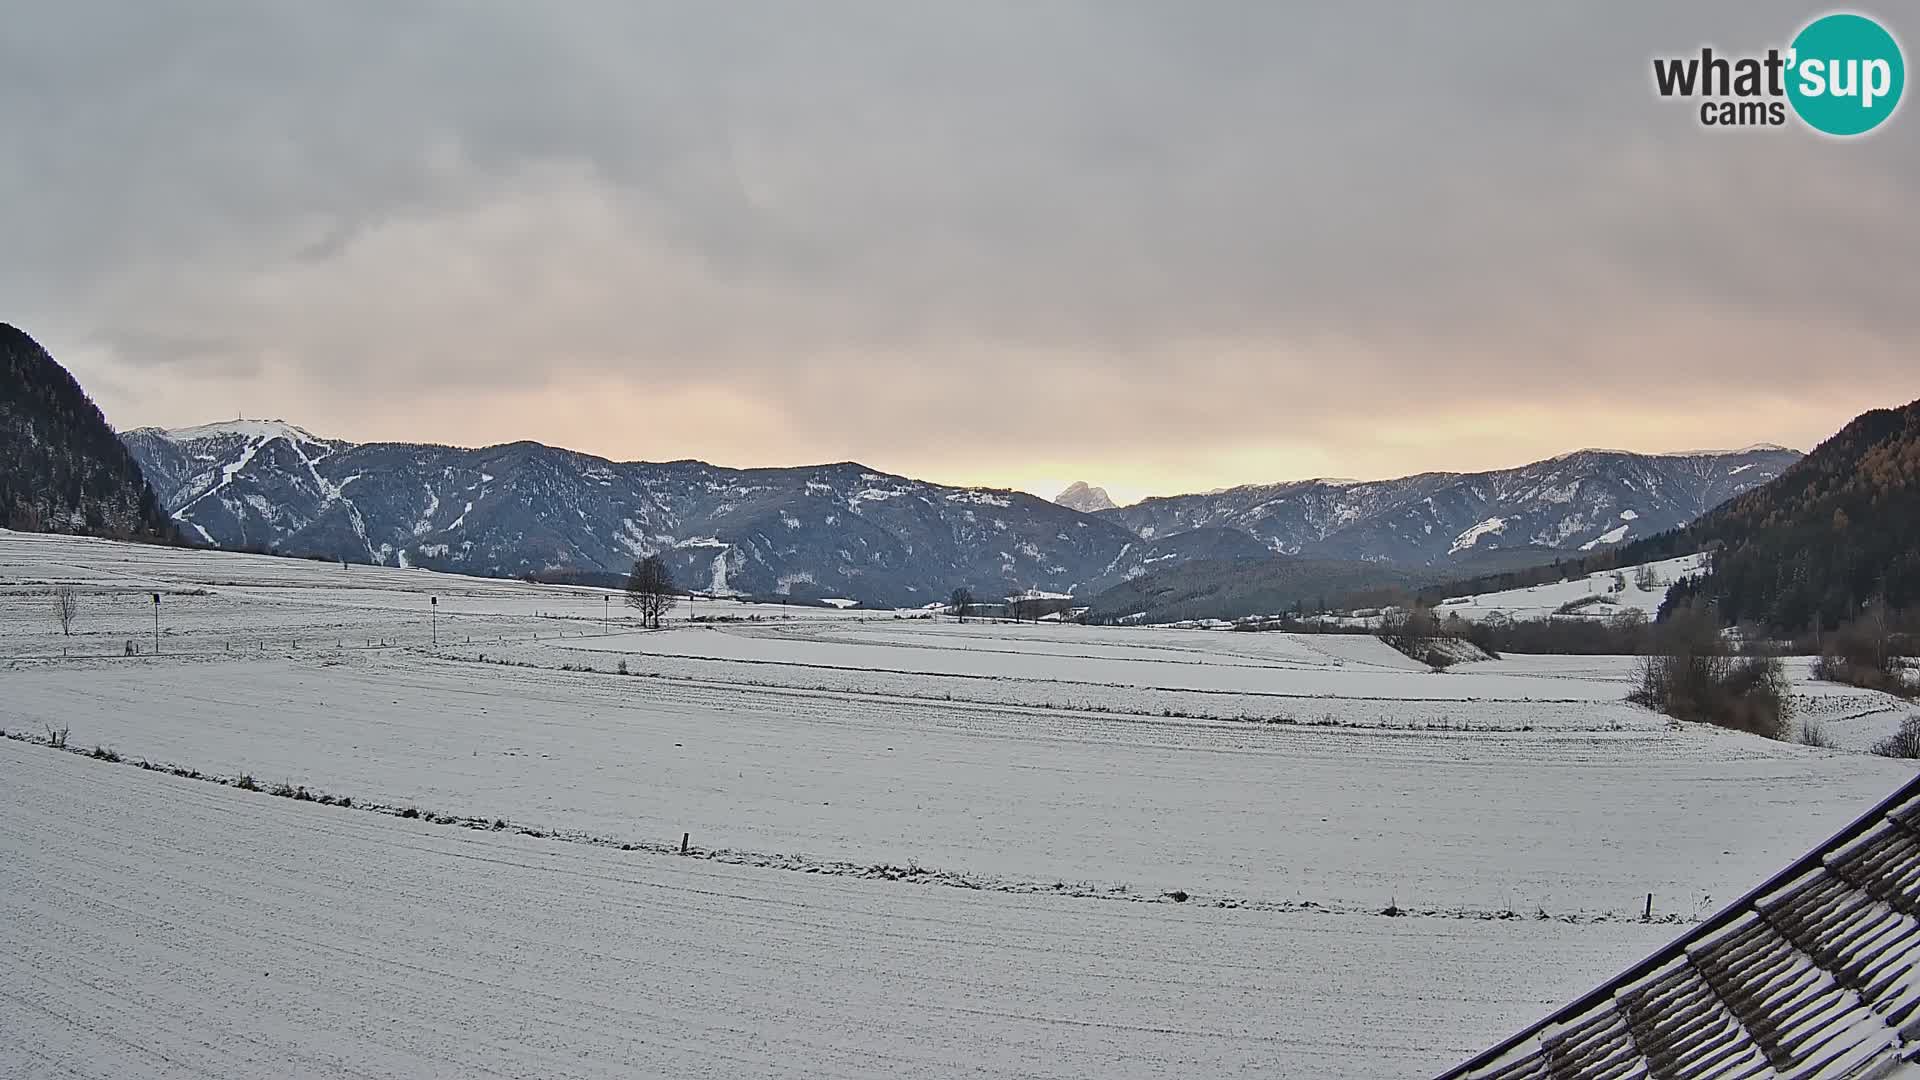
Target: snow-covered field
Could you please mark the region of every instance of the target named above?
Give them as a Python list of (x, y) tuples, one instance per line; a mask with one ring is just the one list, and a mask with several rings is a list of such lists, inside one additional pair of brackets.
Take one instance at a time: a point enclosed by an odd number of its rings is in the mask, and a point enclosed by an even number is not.
[[(72, 747), (112, 749), (118, 763), (0, 739), (0, 1031), (0, 1075), (301, 1075), (1292, 1075), (1373, 1077), (1430, 1075), (1638, 958), (1677, 928), (1635, 921), (1649, 892), (1662, 918), (1701, 916), (1807, 849), (1912, 774), (1898, 762), (1670, 725), (1624, 702), (1630, 658), (1513, 657), (1433, 675), (1366, 637), (937, 622), (822, 609), (711, 608), (763, 619), (647, 632), (597, 622), (598, 591), (0, 533), (0, 730), (33, 737), (67, 726)], [(1795, 668), (1804, 706), (1844, 747), (1866, 746), (1903, 714), (1886, 697), (1811, 682)], [(241, 776), (354, 800), (351, 810), (209, 783)], [(60, 636), (50, 601), (59, 583), (82, 592), (76, 638)], [(152, 590), (163, 591), (161, 654), (119, 655), (151, 625)], [(198, 780), (137, 768), (140, 759), (203, 773)], [(420, 609), (440, 596), (440, 648)]]
[[(51, 537), (0, 530), (0, 657), (124, 654), (128, 642), (146, 652), (154, 648), (154, 593), (160, 594), (160, 648), (163, 653), (387, 645), (546, 640), (634, 629), (639, 621), (615, 590), (544, 585), (404, 569), (125, 544), (76, 537)], [(870, 612), (699, 598), (676, 606), (673, 617), (790, 622), (876, 617)], [(53, 591), (63, 586), (75, 589), (79, 612), (69, 637), (51, 617)]]
[(449, 828), (237, 791), (1, 741), (0, 1076), (177, 1077), (812, 1077), (1419, 1076), (1657, 944), (1673, 927), (1412, 919), (1104, 903), (785, 873)]
[(1435, 607), (1436, 615), (1455, 615), (1470, 622), (1499, 616), (1521, 620), (1571, 616), (1608, 619), (1634, 610), (1652, 619), (1673, 582), (1704, 569), (1704, 555), (1690, 555), (1621, 569), (1616, 572), (1599, 572), (1548, 584), (1489, 593), (1448, 598)]

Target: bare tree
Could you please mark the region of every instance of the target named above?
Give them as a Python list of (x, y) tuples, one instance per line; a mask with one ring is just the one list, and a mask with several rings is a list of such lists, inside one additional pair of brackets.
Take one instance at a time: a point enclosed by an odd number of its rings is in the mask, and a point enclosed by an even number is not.
[(57, 618), (64, 636), (71, 636), (72, 626), (77, 615), (78, 604), (77, 595), (71, 587), (62, 586), (55, 593)]
[(1879, 670), (1890, 673), (1897, 671), (1892, 643), (1890, 611), (1884, 596), (1876, 595), (1869, 603), (1858, 621), (1864, 636), (1868, 656)]
[(43, 532), (43, 516), (36, 505), (17, 499), (8, 517), (8, 529), (19, 532)]
[(1008, 598), (1005, 605), (1007, 613), (1016, 624), (1025, 621), (1037, 621), (1039, 613), (1039, 599), (1033, 595), (1033, 589), (1019, 591)]
[(1814, 664), (1813, 673), (1816, 678), (1909, 696), (1914, 692), (1903, 672), (1893, 629), (1893, 617), (1883, 598), (1876, 597), (1854, 618), (1846, 621), (1822, 643), (1822, 656)]
[(952, 590), (949, 601), (949, 612), (956, 616), (960, 622), (964, 622), (974, 599), (972, 591), (963, 585)]
[(1710, 723), (1779, 740), (1791, 738), (1794, 705), (1790, 685), (1777, 656), (1732, 656), (1715, 612), (1705, 605), (1689, 604), (1674, 611), (1654, 629), (1651, 653), (1641, 658), (1636, 673), (1639, 686), (1627, 696), (1630, 701), (1661, 711), (1679, 720)]
[(1881, 756), (1911, 759), (1920, 758), (1920, 713), (1905, 718), (1897, 732), (1872, 745), (1871, 752)]
[(1642, 564), (1635, 571), (1635, 584), (1642, 591), (1652, 591), (1660, 584), (1658, 575), (1651, 564)]
[(626, 585), (626, 604), (640, 613), (643, 627), (659, 628), (662, 616), (675, 604), (675, 587), (670, 570), (658, 555), (648, 555), (635, 563)]
[(1377, 636), (1391, 647), (1410, 657), (1424, 661), (1432, 648), (1433, 640), (1440, 636), (1441, 624), (1431, 607), (1416, 602), (1410, 607), (1390, 612), (1383, 616)]

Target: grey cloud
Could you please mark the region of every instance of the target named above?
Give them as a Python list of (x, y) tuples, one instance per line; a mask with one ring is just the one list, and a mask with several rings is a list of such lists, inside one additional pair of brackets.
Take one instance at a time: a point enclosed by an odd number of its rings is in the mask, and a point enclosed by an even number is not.
[[(919, 452), (926, 413), (956, 396), (982, 402), (983, 434), (1079, 453), (1104, 430), (1190, 448), (1266, 428), (1335, 446), (1367, 439), (1352, 418), (1383, 407), (1443, 411), (1613, 395), (1648, 383), (1705, 401), (1764, 378), (1776, 393), (1836, 377), (1914, 393), (1917, 148), (1911, 114), (1862, 143), (1833, 143), (1800, 131), (1702, 131), (1685, 105), (1653, 99), (1648, 58), (1699, 47), (1765, 48), (1810, 14), (1788, 4), (1304, 6), (1267, 3), (649, 4), (251, 3), (34, 5), (8, 15), (0, 50), (0, 125), (14, 142), (0, 162), (0, 287), (11, 321), (84, 345), (117, 386), (150, 369), (220, 390), (256, 371), (313, 391), (286, 405), (349, 424), (357, 385), (511, 396), (594, 380), (725, 391), (799, 427), (833, 409), (860, 426), (831, 440), (864, 458)], [(600, 431), (592, 450), (674, 456)], [(1846, 360), (1810, 366), (1805, 352), (1825, 340)]]

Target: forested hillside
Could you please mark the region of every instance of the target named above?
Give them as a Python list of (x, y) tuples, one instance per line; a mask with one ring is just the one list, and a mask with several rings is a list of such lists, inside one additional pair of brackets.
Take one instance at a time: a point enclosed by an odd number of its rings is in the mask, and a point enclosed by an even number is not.
[(1645, 543), (1700, 547), (1719, 545), (1710, 571), (1690, 588), (1677, 589), (1670, 603), (1695, 596), (1714, 602), (1726, 623), (1757, 622), (1785, 631), (1834, 627), (1877, 597), (1897, 611), (1920, 607), (1920, 404), (1919, 400), (1901, 408), (1870, 411), (1856, 419), (1773, 482), (1733, 499), (1689, 528)]
[(73, 532), (118, 537), (168, 538), (173, 529), (131, 454), (72, 376), (25, 332), (0, 322), (0, 520), (15, 530)]

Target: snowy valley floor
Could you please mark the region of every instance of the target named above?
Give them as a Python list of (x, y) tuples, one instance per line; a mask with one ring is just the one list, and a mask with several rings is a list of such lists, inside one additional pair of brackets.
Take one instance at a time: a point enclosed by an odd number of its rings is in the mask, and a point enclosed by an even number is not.
[[(1411, 1076), (1431, 1075), (1625, 967), (1681, 929), (1636, 921), (1649, 891), (1663, 921), (1700, 917), (1812, 846), (1912, 774), (1902, 764), (1668, 724), (1625, 703), (1626, 658), (1512, 658), (1435, 676), (1367, 638), (942, 623), (712, 602), (707, 612), (763, 619), (646, 633), (620, 624), (596, 591), (0, 533), (0, 730), (0, 876), (0, 1074), (31, 1076)], [(1891, 701), (1805, 680), (1802, 707), (1853, 748), (1899, 721)], [(214, 783), (242, 776), (355, 800), (350, 810)], [(83, 596), (75, 638), (50, 623), (51, 590), (66, 583)], [(163, 591), (161, 655), (116, 655), (152, 626), (150, 592)], [(120, 762), (40, 746), (50, 726)], [(503, 827), (475, 829), (399, 816), (405, 810)], [(203, 774), (196, 780), (135, 766), (141, 760)], [(423, 611), (438, 596), (440, 647)]]
[(1030, 897), (769, 871), (459, 829), (305, 803), (106, 764), (9, 741), (0, 743), (0, 778), (8, 791), (0, 902), (0, 1071), (10, 1076), (824, 1076), (1416, 1075), (1561, 996), (1563, 983), (1593, 981), (1671, 932), (1660, 926), (1405, 920)]

